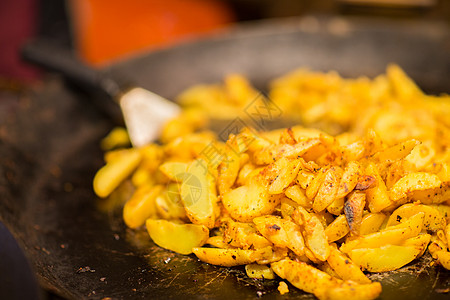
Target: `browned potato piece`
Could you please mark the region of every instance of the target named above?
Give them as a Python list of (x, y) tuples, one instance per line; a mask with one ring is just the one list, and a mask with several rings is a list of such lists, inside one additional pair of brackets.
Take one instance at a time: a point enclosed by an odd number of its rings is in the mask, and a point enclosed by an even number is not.
[(350, 162), (349, 162), (344, 171), (342, 177), (337, 194), (336, 193), (336, 198), (342, 198), (344, 197), (353, 190), (358, 182), (359, 177), (361, 174), (361, 166), (358, 162), (352, 161)]
[(235, 220), (242, 222), (251, 222), (256, 217), (272, 213), (281, 201), (281, 195), (269, 195), (265, 187), (255, 183), (236, 188), (223, 195), (222, 202), (225, 208)]
[(207, 164), (203, 159), (199, 159), (193, 162), (192, 162), (187, 171), (186, 176), (184, 176), (180, 189), (180, 195), (186, 211), (186, 214), (193, 224), (204, 225), (209, 228), (213, 228), (215, 224), (215, 220), (217, 209), (217, 199), (215, 193), (215, 186), (210, 174), (208, 172), (206, 168)]
[(353, 191), (348, 197), (347, 201), (345, 202), (344, 209), (345, 214), (350, 230), (351, 234), (359, 234), (359, 230), (361, 225), (365, 203), (365, 197), (366, 199), (365, 193)]
[(335, 200), (342, 174), (342, 169), (338, 167), (331, 167), (326, 173), (322, 183), (318, 190), (313, 202), (313, 208), (315, 212), (320, 212), (324, 210)]
[(97, 171), (93, 180), (93, 187), (94, 191), (99, 197), (103, 198), (109, 196), (126, 178), (130, 176), (137, 167), (140, 162), (142, 157), (141, 152), (137, 149), (132, 148), (130, 149), (124, 150), (114, 159), (108, 162), (107, 164)]
[(276, 246), (281, 247), (286, 247), (292, 250), (296, 254), (300, 256), (304, 255), (304, 240), (300, 230), (299, 226), (293, 222), (286, 220), (280, 218), (275, 216), (263, 216), (252, 219), (256, 226), (259, 232)]
[(422, 249), (419, 249), (414, 246), (403, 246), (389, 244), (376, 248), (365, 248), (353, 249), (348, 254), (354, 263), (365, 270), (372, 272), (384, 272), (398, 269), (412, 261), (420, 254)]
[(408, 204), (403, 205), (395, 210), (388, 219), (387, 226), (399, 224), (404, 218), (409, 218), (416, 214), (420, 212), (424, 212), (424, 224), (423, 222), (424, 229), (432, 231), (437, 231), (445, 228), (446, 224), (446, 220), (437, 209), (431, 206), (419, 204), (408, 203)]
[(266, 259), (272, 256), (273, 251), (271, 247), (267, 247), (262, 249), (254, 250), (231, 249), (209, 248), (200, 247), (198, 248), (193, 248), (192, 251), (200, 260), (210, 264), (228, 267), (236, 266), (241, 265), (246, 265), (262, 260)]
[(329, 264), (339, 276), (342, 280), (351, 280), (358, 283), (362, 284), (366, 284), (371, 283), (371, 280), (367, 277), (365, 275), (358, 266), (357, 266), (344, 254), (334, 247), (330, 247), (330, 254), (327, 260)]

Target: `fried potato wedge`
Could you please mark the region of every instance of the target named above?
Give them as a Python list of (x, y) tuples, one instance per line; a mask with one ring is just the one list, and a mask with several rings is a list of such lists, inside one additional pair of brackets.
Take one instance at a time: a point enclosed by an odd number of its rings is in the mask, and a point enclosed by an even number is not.
[(326, 233), (324, 227), (319, 218), (315, 215), (311, 214), (310, 218), (304, 222), (304, 227), (306, 242), (307, 246), (318, 260), (324, 261), (328, 258), (330, 251)]
[(269, 266), (265, 265), (254, 264), (250, 264), (245, 266), (245, 270), (247, 275), (249, 278), (262, 279), (275, 279), (275, 275), (273, 271)]
[(348, 254), (352, 261), (361, 268), (370, 272), (384, 272), (398, 269), (414, 260), (421, 252), (423, 250), (413, 246), (403, 246), (389, 244), (375, 248), (360, 248), (349, 251)]
[(193, 224), (204, 225), (209, 228), (213, 228), (215, 224), (215, 220), (218, 207), (217, 206), (217, 198), (215, 192), (215, 185), (211, 178), (211, 176), (206, 169), (207, 165), (203, 159), (198, 159), (189, 166), (180, 186), (180, 196), (186, 211), (186, 214)]
[(158, 196), (163, 190), (163, 186), (159, 185), (157, 186), (143, 186), (139, 188), (125, 204), (123, 210), (123, 219), (126, 225), (131, 228), (137, 228), (143, 225), (147, 219), (151, 217), (155, 217), (157, 212), (156, 205), (155, 201)]
[(290, 249), (297, 255), (302, 256), (304, 253), (305, 242), (299, 227), (298, 225), (291, 221), (287, 220), (274, 216), (263, 216), (252, 219), (255, 225), (259, 232), (276, 246), (279, 247), (286, 247)]
[(395, 245), (399, 245), (403, 242), (409, 238), (417, 236), (421, 232), (423, 221), (424, 215), (421, 211), (404, 222), (394, 226), (388, 227), (386, 229), (370, 234), (358, 237), (349, 241), (344, 243), (340, 248), (341, 251), (348, 254), (351, 250), (355, 249), (364, 248), (375, 248), (380, 247), (384, 245), (390, 244)]
[(413, 193), (413, 192), (418, 191), (430, 190), (441, 187), (441, 182), (438, 176), (433, 174), (422, 172), (417, 172), (408, 174), (395, 183), (389, 193), (390, 199), (395, 202), (399, 202), (405, 199)]
[(345, 215), (339, 215), (336, 219), (325, 228), (325, 233), (327, 237), (327, 239), (329, 243), (337, 241), (344, 237), (349, 233), (350, 229), (346, 218)]
[(196, 247), (191, 250), (201, 261), (215, 265), (229, 267), (241, 265), (246, 265), (251, 264), (260, 260), (266, 259), (272, 256), (273, 251), (271, 247), (268, 247), (256, 250), (229, 249), (211, 248), (200, 247)]
[(443, 215), (435, 208), (431, 206), (419, 204), (407, 203), (409, 204), (405, 204), (393, 211), (387, 222), (387, 226), (395, 225), (400, 223), (404, 218), (409, 218), (414, 215), (420, 212), (424, 212), (424, 219), (423, 223), (424, 229), (436, 232), (441, 229), (444, 229), (446, 225), (446, 221)]
[(251, 222), (256, 217), (272, 213), (281, 201), (281, 195), (270, 195), (264, 187), (256, 183), (238, 187), (223, 195), (222, 202), (225, 208), (235, 220), (242, 222)]
[(199, 247), (205, 244), (209, 236), (209, 231), (207, 227), (202, 225), (188, 224), (179, 224), (165, 220), (161, 220), (147, 219), (146, 224), (147, 230), (151, 238), (157, 245), (181, 254), (191, 254), (194, 247)]
[(362, 284), (366, 284), (371, 283), (371, 280), (362, 272), (360, 268), (351, 261), (350, 258), (336, 248), (334, 247), (330, 247), (330, 255), (328, 256), (327, 261), (331, 267), (338, 275), (341, 279), (346, 280), (350, 280)]
[(104, 198), (110, 195), (126, 178), (130, 176), (140, 163), (142, 157), (141, 153), (139, 149), (131, 148), (132, 149), (122, 150), (120, 154), (97, 171), (93, 180), (93, 189), (97, 196)]
[(338, 280), (324, 272), (317, 269), (303, 262), (296, 262), (289, 259), (285, 259), (278, 262), (272, 263), (271, 266), (275, 273), (282, 278), (287, 280), (296, 287), (309, 293), (314, 294), (317, 298), (322, 300), (343, 299), (374, 299), (378, 297), (381, 292), (381, 286), (379, 283), (361, 284), (356, 284), (355, 282)]

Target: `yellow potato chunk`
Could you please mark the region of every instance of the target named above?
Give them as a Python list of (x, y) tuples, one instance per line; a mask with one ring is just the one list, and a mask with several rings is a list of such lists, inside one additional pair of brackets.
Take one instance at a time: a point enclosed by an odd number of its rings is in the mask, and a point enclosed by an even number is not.
[(147, 230), (152, 240), (159, 246), (181, 254), (191, 254), (194, 247), (199, 247), (205, 244), (209, 236), (209, 232), (208, 228), (202, 225), (188, 224), (179, 224), (164, 220), (147, 219), (146, 224)]
[(327, 237), (324, 227), (320, 220), (316, 215), (312, 214), (310, 218), (306, 220), (304, 226), (306, 242), (307, 247), (309, 248), (317, 259), (321, 261), (325, 261), (328, 258), (330, 249), (328, 244)]
[(361, 225), (359, 230), (359, 234), (361, 235), (365, 235), (376, 232), (378, 231), (387, 217), (385, 214), (381, 213), (369, 213), (365, 215), (364, 215), (361, 221)]
[(437, 188), (442, 184), (438, 176), (433, 174), (422, 172), (417, 172), (415, 173), (411, 173), (406, 175), (396, 182), (390, 191), (390, 199), (395, 202), (399, 202), (407, 197), (412, 195), (413, 192), (418, 191), (429, 190)]
[(380, 212), (391, 206), (393, 202), (390, 200), (386, 185), (380, 175), (376, 165), (372, 163), (367, 166), (366, 171), (368, 174), (375, 178), (376, 182), (375, 187), (371, 188), (366, 191), (366, 198), (370, 211), (374, 213)]
[(313, 202), (313, 208), (315, 212), (320, 212), (324, 210), (335, 200), (342, 174), (342, 169), (338, 167), (331, 167), (326, 173), (323, 182), (318, 190)]
[(306, 292), (314, 294), (316, 296), (320, 299), (324, 299), (327, 291), (336, 285), (337, 280), (326, 273), (319, 270), (303, 262), (296, 262), (289, 259), (284, 259), (280, 261), (272, 263), (271, 267), (276, 274), (282, 278), (287, 280), (296, 287)]
[(97, 172), (93, 180), (93, 187), (94, 191), (99, 197), (103, 198), (109, 196), (119, 185), (121, 183), (128, 177), (129, 177), (139, 164), (141, 160), (141, 153), (139, 149), (131, 148), (132, 149), (122, 150), (121, 153), (116, 158), (110, 161)]
[(421, 250), (413, 246), (401, 246), (389, 244), (376, 248), (364, 248), (354, 249), (348, 252), (348, 254), (353, 262), (361, 268), (370, 272), (383, 272), (395, 270), (411, 262), (418, 256)]
[(285, 194), (287, 197), (303, 207), (307, 208), (311, 208), (312, 206), (312, 201), (306, 197), (305, 191), (298, 185), (293, 185), (286, 189)]
[(442, 251), (438, 251), (436, 254), (438, 260), (441, 265), (448, 270), (450, 270), (450, 252), (441, 250)]
[[(292, 182), (297, 176), (299, 170), (302, 165), (302, 161), (298, 159), (292, 160), (285, 163), (285, 167), (281, 169), (275, 179), (271, 183), (268, 190), (269, 194), (279, 194), (283, 192)], [(278, 160), (274, 163), (277, 164)], [(284, 158), (280, 159), (281, 160)]]
[(338, 240), (342, 238), (348, 234), (350, 230), (345, 215), (339, 215), (336, 219), (325, 228), (325, 233), (327, 237), (328, 242), (333, 242)]
[(234, 266), (251, 264), (257, 261), (265, 259), (272, 255), (272, 251), (271, 247), (267, 247), (262, 249), (254, 250), (231, 249), (209, 248), (200, 247), (198, 248), (193, 248), (192, 251), (201, 261), (215, 265), (230, 267)]
[(406, 239), (417, 236), (421, 231), (423, 222), (424, 215), (422, 212), (415, 215), (409, 219), (404, 222), (394, 226), (388, 227), (381, 231), (376, 232), (353, 239), (343, 244), (340, 249), (342, 252), (347, 253), (353, 249), (362, 248), (373, 248), (380, 247), (387, 244), (391, 244), (398, 245), (405, 241)]
[(251, 222), (256, 217), (272, 213), (281, 201), (281, 195), (270, 195), (264, 187), (256, 183), (254, 184), (245, 185), (232, 190), (224, 195), (223, 194), (222, 202), (225, 208), (235, 220), (242, 222)]
[(213, 228), (215, 223), (217, 201), (215, 193), (215, 186), (210, 178), (211, 175), (207, 172), (207, 163), (202, 159), (197, 159), (190, 165), (185, 176), (184, 177), (180, 189), (180, 195), (186, 211), (186, 214), (193, 224), (197, 224), (204, 225), (209, 228)]
[(245, 266), (246, 273), (248, 277), (258, 279), (274, 279), (275, 275), (271, 268), (266, 265), (252, 264), (250, 264)]
[(387, 226), (399, 224), (401, 220), (405, 218), (409, 218), (414, 215), (420, 212), (424, 212), (424, 219), (423, 223), (424, 229), (436, 232), (437, 231), (445, 228), (446, 224), (446, 220), (436, 208), (427, 205), (417, 204), (408, 203), (403, 205), (395, 210), (388, 219)]
[(346, 280), (351, 280), (358, 283), (363, 284), (371, 283), (370, 279), (367, 277), (365, 275), (358, 266), (353, 263), (346, 255), (334, 247), (330, 247), (330, 254), (327, 261), (331, 267), (338, 275), (341, 279)]
[(156, 215), (156, 208), (155, 201), (158, 196), (161, 192), (164, 186), (159, 185), (154, 187), (150, 186), (143, 186), (138, 189), (129, 200), (125, 203), (123, 211), (123, 218), (126, 225), (131, 228), (137, 228), (143, 225), (147, 219)]
[(286, 247), (292, 250), (296, 254), (300, 256), (304, 254), (304, 240), (298, 225), (291, 221), (282, 219), (275, 216), (263, 216), (252, 219), (254, 223), (259, 232), (276, 246), (281, 247)]
[(161, 172), (165, 175), (170, 179), (176, 182), (182, 182), (183, 179), (187, 172), (189, 165), (188, 163), (182, 162), (178, 162), (172, 161), (174, 162), (167, 162), (163, 163), (160, 167)]

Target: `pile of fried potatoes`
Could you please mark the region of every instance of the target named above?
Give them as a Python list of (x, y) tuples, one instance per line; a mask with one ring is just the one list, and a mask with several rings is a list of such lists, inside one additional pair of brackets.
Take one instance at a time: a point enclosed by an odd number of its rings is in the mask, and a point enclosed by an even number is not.
[[(226, 267), (245, 265), (246, 274), (252, 278), (274, 279), (278, 276), (289, 281), (292, 285), (321, 299), (376, 299), (381, 291), (380, 283), (371, 281), (365, 272), (384, 272), (399, 269), (423, 255), (427, 249), (438, 264), (450, 270), (450, 97), (425, 95), (398, 65), (389, 65), (386, 73), (375, 78), (344, 79), (334, 72), (322, 73), (301, 69), (274, 80), (270, 86), (269, 99), (282, 111), (282, 117), (296, 118), (304, 125), (268, 131), (255, 130), (249, 126), (238, 132), (230, 133), (226, 142), (220, 141), (214, 133), (204, 129), (209, 117), (231, 118), (240, 115), (258, 93), (241, 75), (229, 75), (222, 84), (195, 86), (181, 94), (179, 99), (186, 109), (181, 117), (169, 122), (162, 133), (161, 144), (152, 144), (139, 148), (115, 146), (126, 144), (126, 132), (118, 128), (103, 140), (106, 163), (94, 177), (94, 190), (99, 197), (108, 197), (124, 183), (131, 181), (135, 190), (123, 206), (123, 218), (126, 225), (134, 229), (146, 228), (153, 242), (166, 249), (183, 254), (194, 254), (203, 262)], [(308, 127), (325, 123), (325, 128), (340, 128), (339, 134)], [(279, 288), (280, 293), (288, 293), (288, 286), (281, 280)]]

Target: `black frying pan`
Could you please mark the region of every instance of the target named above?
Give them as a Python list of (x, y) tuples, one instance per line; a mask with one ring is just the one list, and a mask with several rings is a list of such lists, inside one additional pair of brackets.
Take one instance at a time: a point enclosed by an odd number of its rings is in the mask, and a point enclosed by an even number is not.
[[(94, 173), (103, 164), (98, 142), (112, 126), (111, 121), (80, 100), (89, 96), (69, 89), (58, 80), (51, 79), (25, 97), (5, 100), (1, 105), (0, 132), (0, 220), (10, 229), (27, 256), (42, 287), (68, 299), (101, 299), (107, 297), (114, 299), (181, 299), (250, 299), (261, 297), (269, 299), (315, 298), (291, 287), (289, 294), (281, 296), (276, 290), (278, 282), (247, 279), (242, 268), (221, 268), (201, 263), (192, 256), (183, 256), (156, 247), (149, 239), (144, 231), (127, 230), (120, 218), (120, 204), (101, 201), (94, 196), (91, 185)], [(165, 97), (172, 98), (183, 89), (195, 83), (220, 81), (226, 73), (239, 72), (247, 76), (259, 87), (265, 87), (270, 79), (303, 65), (318, 70), (338, 70), (343, 76), (375, 75), (382, 73), (389, 62), (397, 62), (428, 92), (450, 92), (450, 37), (448, 28), (438, 24), (381, 22), (358, 20), (321, 19), (318, 26), (309, 26), (311, 21), (294, 20), (271, 21), (256, 23), (216, 37), (149, 54), (116, 64), (107, 71), (125, 77)], [(448, 299), (448, 294), (441, 293), (450, 286), (450, 273), (439, 266), (429, 267), (429, 258), (425, 257), (420, 263), (410, 265), (388, 275), (374, 274), (372, 278), (383, 283), (382, 299)], [(339, 30), (333, 29), (337, 21)]]

